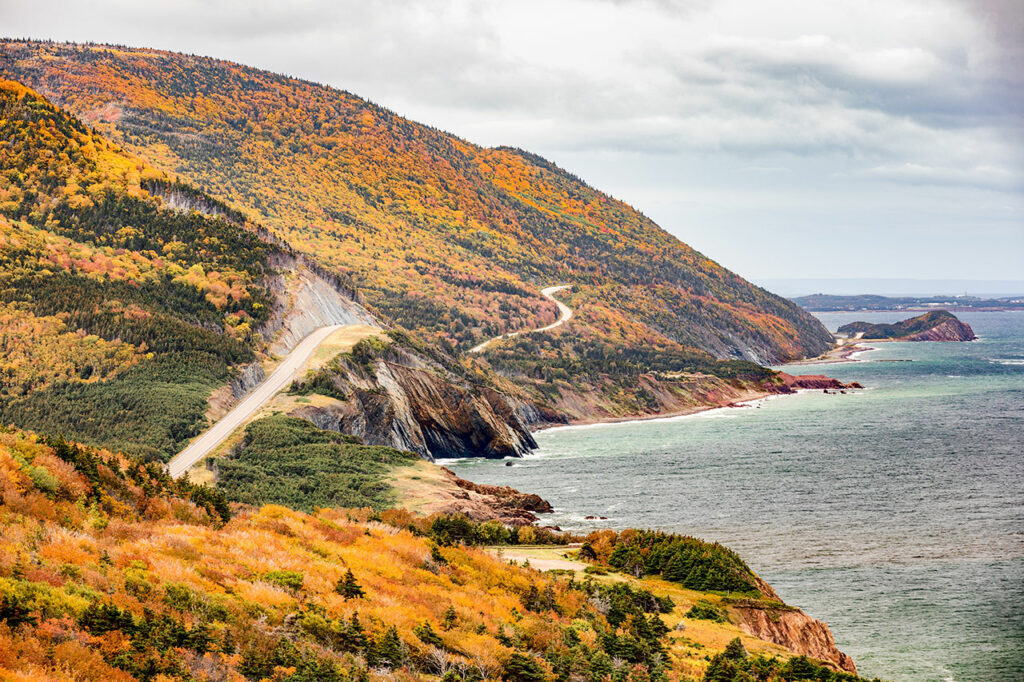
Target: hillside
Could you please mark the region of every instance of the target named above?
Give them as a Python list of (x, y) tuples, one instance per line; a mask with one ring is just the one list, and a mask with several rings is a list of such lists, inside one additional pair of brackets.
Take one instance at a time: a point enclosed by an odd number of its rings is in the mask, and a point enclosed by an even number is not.
[[(503, 542), (511, 550), (530, 541), (565, 542), (570, 538), (532, 529), (509, 530), (496, 523), (474, 524), (460, 517), (416, 517), (398, 510), (372, 517), (370, 509), (320, 509), (308, 514), (276, 506), (231, 508), (210, 490), (170, 479), (155, 465), (145, 466), (116, 454), (7, 429), (0, 432), (0, 679), (15, 681), (276, 680), (295, 682), (386, 679), (502, 680), (745, 680), (755, 670), (759, 679), (852, 682), (859, 679), (747, 634), (772, 621), (793, 627), (793, 646), (824, 645), (819, 651), (853, 668), (834, 648), (826, 627), (778, 601), (739, 558), (721, 546), (676, 536), (605, 531), (589, 537), (582, 550), (596, 574), (552, 575), (512, 564), (475, 546), (482, 542)], [(615, 566), (633, 567), (637, 556), (654, 548), (661, 560), (645, 572), (664, 571), (666, 580), (615, 572)], [(715, 590), (738, 588), (730, 595)]]
[[(464, 351), (484, 339), (513, 330), (540, 327), (557, 319), (556, 306), (538, 293), (542, 287), (566, 282), (574, 286), (562, 298), (577, 312), (570, 323), (547, 335), (551, 345), (529, 368), (497, 358), (493, 367), (522, 386), (548, 382), (565, 365), (607, 354), (609, 348), (636, 349), (665, 359), (687, 354), (714, 369), (713, 359), (742, 359), (765, 364), (823, 352), (831, 339), (818, 322), (796, 305), (756, 287), (678, 241), (634, 209), (611, 198), (541, 158), (513, 148), (484, 149), (399, 116), (348, 93), (222, 61), (150, 50), (9, 41), (0, 43), (0, 71), (35, 88), (129, 150), (163, 170), (189, 180), (274, 231), (294, 247), (352, 278), (370, 307), (406, 328)], [(484, 368), (505, 345), (498, 343), (481, 356)]]
[(960, 320), (950, 312), (943, 310), (936, 310), (892, 324), (877, 324), (860, 321), (847, 324), (838, 328), (838, 333), (852, 336), (856, 335), (864, 339), (881, 339), (911, 341), (970, 341), (977, 338), (970, 326)]
[(0, 80), (0, 168), (0, 311), (0, 415), (1, 421), (69, 435), (147, 457), (167, 456), (202, 423), (209, 393), (232, 378), (231, 367), (254, 360), (254, 329), (267, 319), (272, 306), (264, 281), (269, 273), (268, 260), (280, 250), (221, 217), (165, 210), (154, 190), (171, 185), (161, 172), (124, 152), (20, 84)]
[[(267, 368), (315, 328), (330, 324), (392, 326), (361, 307), (351, 284), (269, 236), (264, 228), (188, 185), (172, 180), (17, 82), (0, 80), (0, 303), (0, 422), (119, 450), (146, 459), (166, 460), (263, 377)], [(345, 414), (370, 427), (359, 430), (367, 444), (400, 447), (423, 456), (522, 455), (534, 442), (504, 396), (492, 388), (488, 375), (472, 375), (438, 348), (410, 342), (361, 373), (359, 398)], [(439, 396), (481, 394), (446, 406)]]

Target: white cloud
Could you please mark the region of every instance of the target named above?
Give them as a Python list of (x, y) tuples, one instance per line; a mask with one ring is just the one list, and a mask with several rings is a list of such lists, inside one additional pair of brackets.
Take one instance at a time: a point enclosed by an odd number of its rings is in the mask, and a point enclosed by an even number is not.
[[(980, 229), (990, 220), (994, 241), (1016, 220), (1024, 233), (1024, 100), (1024, 19), (1019, 0), (791, 0), (774, 4), (751, 0), (516, 0), (331, 1), (211, 0), (83, 0), (79, 2), (0, 0), (7, 34), (124, 43), (208, 54), (328, 83), (369, 98), (403, 114), (487, 145), (510, 144), (541, 152), (618, 197), (676, 207), (662, 215), (666, 227), (699, 238), (701, 229), (674, 203), (657, 200), (684, 177), (691, 195), (730, 196), (731, 208), (750, 207), (730, 223), (725, 213), (700, 213), (716, 230), (747, 234), (750, 217), (769, 202), (772, 224), (813, 226), (821, 218), (799, 208), (813, 186), (843, 205), (850, 222), (890, 220), (893, 249), (918, 228), (908, 207), (919, 201), (923, 216), (937, 200), (930, 189), (938, 186), (959, 209), (946, 214)], [(740, 264), (747, 240), (716, 241), (712, 255)], [(750, 167), (782, 167), (786, 172), (751, 174)], [(753, 180), (773, 187), (770, 196), (752, 190)], [(963, 254), (928, 261), (941, 269)], [(977, 268), (989, 275), (980, 249)], [(625, 165), (635, 170), (627, 177), (616, 171)], [(1018, 248), (1021, 239), (994, 248)]]

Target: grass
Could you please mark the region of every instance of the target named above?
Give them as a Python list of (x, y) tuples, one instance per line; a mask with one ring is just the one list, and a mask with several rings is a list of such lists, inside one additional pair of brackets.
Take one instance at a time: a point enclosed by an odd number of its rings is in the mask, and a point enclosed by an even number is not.
[(382, 328), (370, 325), (348, 325), (334, 332), (324, 340), (304, 366), (301, 372), (311, 371), (321, 368), (339, 354), (349, 352), (359, 342), (367, 338), (376, 337), (387, 343), (388, 339)]

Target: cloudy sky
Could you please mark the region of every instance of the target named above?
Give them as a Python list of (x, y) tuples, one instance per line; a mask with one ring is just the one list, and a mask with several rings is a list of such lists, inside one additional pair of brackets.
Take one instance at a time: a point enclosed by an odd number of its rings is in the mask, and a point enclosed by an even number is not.
[(537, 0), (493, 1), (253, 0), (0, 0), (0, 32), (13, 36), (148, 46), (225, 58), (337, 86), (482, 145), (515, 145), (540, 153), (605, 191), (634, 205), (675, 235), (748, 278), (805, 277), (899, 277), (953, 279), (1024, 279), (1024, 12), (1022, 0), (792, 0)]

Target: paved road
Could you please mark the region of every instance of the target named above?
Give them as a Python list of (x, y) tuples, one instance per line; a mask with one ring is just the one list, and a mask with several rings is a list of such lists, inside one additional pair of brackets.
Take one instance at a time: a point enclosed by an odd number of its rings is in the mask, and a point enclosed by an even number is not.
[(477, 353), (483, 351), (491, 344), (501, 339), (514, 337), (522, 334), (547, 331), (562, 325), (572, 317), (573, 311), (566, 305), (553, 297), (554, 293), (570, 288), (572, 285), (560, 285), (545, 288), (541, 292), (543, 296), (556, 303), (560, 311), (560, 316), (558, 320), (551, 324), (537, 329), (517, 331), (498, 336), (481, 343), (470, 349), (469, 353)]
[(335, 331), (349, 325), (334, 325), (317, 329), (304, 338), (286, 357), (272, 374), (253, 390), (226, 415), (169, 461), (167, 468), (171, 476), (177, 478), (183, 475), (192, 466), (221, 444), (233, 431), (243, 424), (280, 391), (288, 386), (321, 343)]

